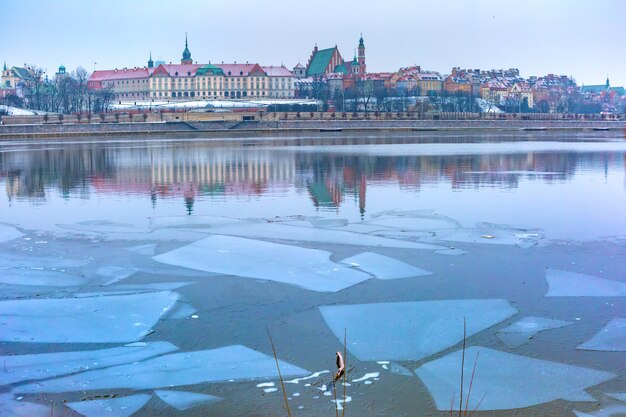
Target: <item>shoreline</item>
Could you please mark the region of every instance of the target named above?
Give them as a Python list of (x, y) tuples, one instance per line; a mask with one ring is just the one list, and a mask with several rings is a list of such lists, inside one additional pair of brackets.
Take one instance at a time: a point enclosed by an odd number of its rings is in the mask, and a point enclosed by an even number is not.
[(313, 132), (319, 133), (366, 132), (417, 132), (484, 131), (488, 132), (501, 131), (526, 132), (565, 131), (613, 131), (626, 130), (626, 121), (534, 120), (344, 120), (340, 121), (320, 120), (282, 120), (280, 121), (260, 121), (218, 122), (202, 121), (190, 122), (184, 121), (162, 122), (109, 123), (37, 124), (11, 125), (0, 126), (0, 140), (36, 138), (154, 135), (181, 135), (198, 134), (209, 137), (236, 134), (263, 134)]

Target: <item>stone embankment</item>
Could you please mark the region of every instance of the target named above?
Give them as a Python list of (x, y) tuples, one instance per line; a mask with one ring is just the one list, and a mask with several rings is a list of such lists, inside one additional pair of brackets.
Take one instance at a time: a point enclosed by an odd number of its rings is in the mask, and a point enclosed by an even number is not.
[(443, 120), (432, 120), (406, 119), (404, 120), (293, 120), (261, 121), (257, 120), (245, 121), (182, 121), (102, 123), (12, 124), (0, 125), (0, 138), (5, 140), (18, 138), (73, 137), (135, 135), (182, 135), (197, 134), (201, 136), (222, 135), (235, 132), (252, 134), (256, 133), (342, 131), (452, 131), (507, 130), (511, 131), (576, 130), (626, 130), (626, 121), (620, 120)]

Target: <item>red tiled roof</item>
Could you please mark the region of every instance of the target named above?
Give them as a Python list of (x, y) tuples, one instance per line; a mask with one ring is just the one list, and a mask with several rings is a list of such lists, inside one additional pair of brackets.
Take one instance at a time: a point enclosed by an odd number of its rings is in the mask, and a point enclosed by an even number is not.
[(217, 64), (215, 65), (220, 68), (224, 71), (224, 75), (229, 76), (246, 76), (250, 73), (256, 73), (265, 74), (262, 68), (257, 64), (238, 64)]
[(195, 64), (160, 64), (157, 68), (151, 71), (151, 76), (156, 74), (154, 73), (166, 75), (161, 71), (165, 70), (170, 76), (186, 77), (191, 76), (195, 76), (196, 71), (203, 65)]
[(288, 77), (293, 76), (293, 73), (288, 69), (284, 66), (263, 66), (262, 69), (266, 72), (268, 76), (272, 77), (273, 76)]
[(146, 78), (150, 75), (147, 68), (132, 68), (130, 69), (125, 69), (103, 70), (94, 71), (91, 75), (89, 81), (119, 80), (120, 79), (137, 79)]

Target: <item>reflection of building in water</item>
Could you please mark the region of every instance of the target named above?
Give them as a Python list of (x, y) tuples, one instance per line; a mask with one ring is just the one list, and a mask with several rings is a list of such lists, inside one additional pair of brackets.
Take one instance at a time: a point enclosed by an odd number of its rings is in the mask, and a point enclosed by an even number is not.
[(449, 185), (454, 189), (493, 187), (514, 188), (519, 186), (520, 177), (530, 181), (556, 182), (569, 180), (578, 169), (608, 170), (608, 166), (616, 164), (614, 153), (583, 153), (567, 152), (478, 155), (430, 155), (384, 156), (322, 152), (299, 152), (280, 148), (237, 145), (225, 148), (199, 143), (174, 143), (165, 145), (112, 147), (93, 144), (70, 145), (52, 149), (0, 153), (0, 177), (10, 201), (24, 199), (33, 202), (43, 202), (50, 193), (58, 193), (64, 198), (89, 198), (92, 193), (131, 194), (148, 197), (154, 206), (160, 199), (179, 198), (187, 213), (192, 213), (198, 198), (223, 200), (240, 196), (259, 196), (269, 193), (286, 193), (292, 190), (308, 193), (314, 206), (321, 210), (336, 210), (350, 201), (363, 215), (365, 211), (367, 187), (395, 186), (408, 192), (417, 192), (426, 185)]

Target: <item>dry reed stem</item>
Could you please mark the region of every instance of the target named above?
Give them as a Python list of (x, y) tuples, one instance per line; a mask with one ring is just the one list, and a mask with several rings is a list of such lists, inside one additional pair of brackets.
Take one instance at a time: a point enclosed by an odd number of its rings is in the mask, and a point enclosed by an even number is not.
[(273, 352), (273, 354), (276, 364), (278, 374), (282, 389), (284, 401), (284, 406), (287, 411), (288, 417), (292, 417), (285, 389), (284, 382), (280, 369), (276, 351), (269, 329), (270, 328), (266, 328)]
[(347, 361), (347, 330), (348, 329), (344, 328), (344, 349), (343, 356), (344, 364), (343, 387), (343, 400), (342, 413), (342, 417), (345, 417), (345, 410), (347, 405), (346, 402), (347, 395), (346, 394), (346, 382), (348, 368)]
[(464, 364), (466, 345), (466, 320), (464, 316), (463, 338), (462, 357), (461, 371), (460, 390), (459, 409), (458, 416), (461, 417), (462, 411), (463, 401), (462, 403), (463, 398), (463, 394), (464, 372)]

